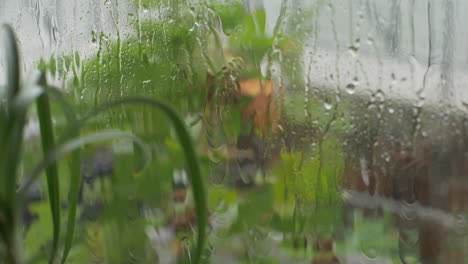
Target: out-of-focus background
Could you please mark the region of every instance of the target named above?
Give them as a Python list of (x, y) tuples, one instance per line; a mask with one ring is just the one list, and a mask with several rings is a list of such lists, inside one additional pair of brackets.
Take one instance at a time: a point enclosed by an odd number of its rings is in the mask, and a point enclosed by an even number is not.
[[(466, 259), (466, 218), (468, 194), (468, 139), (467, 128), (468, 92), (468, 28), (464, 26), (468, 2), (460, 0), (308, 0), (229, 1), (115, 0), (2, 0), (0, 4), (0, 24), (9, 24), (17, 34), (23, 83), (35, 82), (40, 71), (44, 71), (50, 84), (58, 88), (79, 117), (102, 104), (131, 95), (160, 99), (173, 106), (184, 120), (194, 141), (207, 189), (209, 221), (205, 258), (208, 263), (430, 263), (464, 263)], [(82, 148), (81, 176), (77, 229), (67, 263), (178, 263), (189, 258), (197, 222), (183, 151), (171, 126), (162, 114), (142, 105), (108, 111), (78, 132), (82, 136), (110, 128), (130, 131), (144, 140), (153, 154), (148, 166), (136, 173), (134, 164), (142, 157), (132, 143), (123, 139)], [(47, 261), (52, 233), (45, 183), (39, 180), (26, 202), (23, 215), (25, 259), (38, 264)], [(40, 145), (37, 112), (31, 110), (24, 130), (25, 144), (20, 173), (24, 177), (42, 157), (37, 155)], [(66, 158), (59, 166), (62, 208), (68, 209), (69, 167)], [(58, 101), (52, 103), (52, 119), (57, 136), (67, 128), (67, 118)], [(0, 92), (6, 85), (7, 51), (0, 47)], [(64, 228), (67, 219), (64, 213), (61, 218)]]

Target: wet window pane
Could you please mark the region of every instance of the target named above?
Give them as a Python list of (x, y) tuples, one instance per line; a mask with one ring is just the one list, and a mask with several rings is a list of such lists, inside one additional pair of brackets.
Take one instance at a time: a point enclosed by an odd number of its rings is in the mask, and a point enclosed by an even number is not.
[(0, 4), (0, 101), (0, 263), (180, 263), (416, 263), (466, 263), (466, 220), (468, 193), (467, 142), (468, 76), (468, 31), (464, 25), (468, 2), (460, 0), (244, 0), (99, 0), (2, 0)]

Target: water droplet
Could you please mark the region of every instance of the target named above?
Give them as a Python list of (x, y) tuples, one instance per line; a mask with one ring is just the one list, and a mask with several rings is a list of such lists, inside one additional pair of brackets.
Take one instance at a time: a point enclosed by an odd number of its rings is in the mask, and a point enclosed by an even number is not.
[(279, 123), (278, 126), (277, 126), (280, 131), (283, 132), (284, 132), (284, 129)]
[(355, 45), (358, 49), (360, 45), (360, 38), (356, 38), (355, 41)]
[(384, 102), (385, 100), (385, 96), (383, 91), (379, 89), (375, 94), (375, 96), (374, 94), (376, 100), (379, 102)]
[(357, 53), (359, 49), (360, 48), (355, 45), (352, 46), (351, 47), (350, 45), (349, 50), (352, 56), (357, 56)]
[(348, 94), (354, 94), (357, 86), (358, 86), (359, 82), (358, 83), (358, 79), (356, 76), (351, 83), (347, 84), (347, 87), (346, 85), (345, 89)]
[(367, 108), (369, 109), (367, 110), (374, 110), (376, 107), (376, 105), (372, 103), (370, 103)]
[(332, 104), (328, 102), (324, 102), (323, 104), (326, 110), (328, 110), (332, 109), (333, 105)]
[(391, 159), (389, 155), (385, 155), (385, 157), (384, 158), (387, 163), (389, 163)]

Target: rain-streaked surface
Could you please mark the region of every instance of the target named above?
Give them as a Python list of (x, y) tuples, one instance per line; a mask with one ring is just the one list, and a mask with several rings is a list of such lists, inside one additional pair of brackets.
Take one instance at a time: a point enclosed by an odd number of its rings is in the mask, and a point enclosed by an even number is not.
[[(77, 114), (81, 115), (103, 103), (130, 95), (159, 98), (172, 105), (186, 121), (196, 146), (206, 183), (209, 208), (209, 229), (205, 258), (212, 263), (467, 263), (468, 141), (468, 29), (465, 25), (468, 2), (463, 0), (270, 0), (260, 1), (82, 0), (2, 0), (0, 4), (0, 24), (8, 23), (16, 30), (21, 51), (23, 79), (33, 82), (39, 70), (46, 70), (50, 84), (61, 89)], [(152, 162), (141, 171), (135, 172), (141, 156), (130, 141), (120, 140), (83, 148), (79, 219), (69, 263), (174, 263), (189, 256), (197, 221), (182, 152), (173, 130), (163, 115), (143, 105), (108, 111), (81, 131), (81, 135), (112, 128), (130, 131), (145, 140), (153, 153)], [(31, 197), (24, 214), (26, 258), (41, 263), (47, 259), (47, 247), (52, 236), (46, 194), (40, 183)], [(24, 134), (28, 144), (25, 148), (23, 170), (28, 171), (41, 158), (35, 155), (40, 144), (35, 113), (31, 112)], [(58, 135), (66, 125), (66, 116), (58, 100), (52, 107)], [(63, 208), (67, 208), (68, 166), (66, 159), (60, 167)], [(0, 90), (5, 84), (3, 53), (0, 49)]]

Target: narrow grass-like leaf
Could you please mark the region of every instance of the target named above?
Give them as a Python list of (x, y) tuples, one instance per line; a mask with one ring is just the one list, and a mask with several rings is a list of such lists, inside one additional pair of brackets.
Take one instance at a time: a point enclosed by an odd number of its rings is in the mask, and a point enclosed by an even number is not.
[(76, 219), (76, 212), (78, 201), (78, 195), (81, 182), (80, 152), (80, 148), (78, 148), (71, 154), (70, 171), (71, 178), (70, 187), (70, 191), (69, 204), (68, 215), (67, 228), (65, 240), (65, 244), (61, 262), (62, 264), (65, 263), (69, 253), (73, 239)]
[(8, 203), (11, 198), (12, 200), (15, 193), (15, 187), (17, 162), (19, 158), (19, 152), (21, 144), (17, 145), (15, 143), (19, 141), (20, 144), (22, 140), (22, 135), (18, 135), (17, 132), (22, 132), (22, 123), (24, 123), (24, 110), (20, 108), (15, 108), (15, 99), (20, 90), (19, 81), (19, 56), (16, 42), (16, 38), (12, 28), (8, 25), (2, 26), (5, 38), (4, 41), (6, 49), (6, 65), (7, 79), (5, 95), (6, 99), (6, 116), (4, 121), (0, 130), (0, 145), (4, 148), (1, 153), (0, 159), (2, 172), (1, 178), (3, 187), (2, 198)]
[(159, 100), (143, 97), (127, 97), (102, 105), (83, 118), (80, 122), (84, 123), (89, 119), (97, 115), (114, 107), (121, 106), (125, 104), (144, 105), (148, 105), (156, 108), (162, 111), (171, 121), (174, 126), (176, 132), (185, 155), (188, 170), (191, 178), (191, 182), (193, 189), (193, 194), (195, 202), (195, 206), (197, 217), (198, 227), (197, 248), (193, 259), (195, 264), (200, 264), (206, 237), (206, 227), (208, 219), (206, 196), (202, 177), (198, 160), (194, 148), (193, 144), (185, 124), (174, 109), (167, 104)]
[[(47, 182), (50, 206), (52, 215), (53, 235), (51, 254), (49, 261), (49, 263), (53, 264), (57, 253), (60, 233), (60, 195), (57, 163), (53, 162), (46, 169)], [(49, 98), (47, 93), (43, 93), (37, 100), (37, 110), (40, 129), (42, 147), (44, 156), (45, 156), (50, 152), (55, 149), (55, 144)], [(39, 86), (47, 87), (45, 74), (42, 73), (39, 82)]]
[(23, 140), (23, 129), (25, 122), (25, 117), (28, 105), (24, 104), (16, 104), (16, 100), (20, 91), (20, 78), (19, 57), (15, 34), (9, 25), (3, 26), (6, 46), (6, 65), (7, 79), (5, 95), (6, 99), (5, 112), (2, 112), (2, 124), (0, 124), (0, 145), (2, 149), (0, 153), (0, 179), (1, 185), (0, 200), (2, 221), (0, 222), (2, 239), (5, 244), (7, 253), (6, 262), (14, 264), (21, 263), (21, 256), (18, 231), (17, 220), (19, 216), (16, 195), (16, 182), (17, 172), (21, 155), (21, 148)]
[[(70, 176), (69, 204), (67, 225), (64, 248), (61, 260), (61, 263), (65, 263), (72, 245), (74, 235), (76, 219), (76, 213), (78, 202), (78, 194), (82, 178), (81, 175), (81, 152), (79, 147), (71, 153), (71, 160), (69, 164)], [(47, 86), (47, 92), (54, 97), (61, 105), (66, 117), (68, 124), (72, 127), (76, 127), (77, 123), (77, 118), (73, 109), (69, 103), (68, 103), (59, 89), (51, 86)], [(78, 128), (74, 130), (75, 134), (69, 135), (74, 138), (79, 136), (80, 129)], [(59, 141), (60, 142), (67, 139), (62, 137)]]
[(6, 94), (7, 100), (12, 101), (19, 92), (20, 90), (20, 77), (19, 54), (18, 49), (16, 41), (16, 37), (12, 28), (8, 25), (3, 25), (4, 32), (5, 36), (5, 41), (6, 53), (5, 51), (7, 70), (7, 87)]
[[(76, 219), (76, 213), (78, 201), (78, 194), (81, 182), (81, 153), (80, 148), (78, 148), (72, 152), (71, 159), (69, 163), (70, 179), (69, 200), (67, 224), (65, 238), (65, 243), (61, 261), (61, 263), (65, 263), (72, 245), (74, 234)], [(58, 102), (62, 109), (70, 127), (76, 127), (77, 123), (77, 118), (74, 110), (71, 105), (67, 101), (59, 88), (47, 84), (44, 88), (46, 92)], [(56, 141), (60, 144), (71, 138), (78, 137), (80, 129), (76, 128), (73, 134), (69, 134), (69, 138), (61, 137)]]

